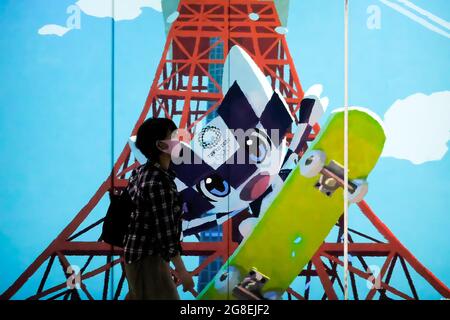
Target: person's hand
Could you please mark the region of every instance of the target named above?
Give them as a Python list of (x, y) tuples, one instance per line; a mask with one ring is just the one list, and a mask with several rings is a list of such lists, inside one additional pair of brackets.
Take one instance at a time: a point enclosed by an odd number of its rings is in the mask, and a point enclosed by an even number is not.
[(179, 273), (179, 279), (181, 283), (183, 286), (183, 291), (185, 292), (190, 291), (194, 289), (194, 282), (192, 277), (190, 273), (186, 271), (183, 271)]

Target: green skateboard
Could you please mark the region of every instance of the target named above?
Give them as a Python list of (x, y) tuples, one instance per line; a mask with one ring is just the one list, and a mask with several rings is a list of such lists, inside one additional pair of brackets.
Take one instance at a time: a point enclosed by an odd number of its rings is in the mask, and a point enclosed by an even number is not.
[[(214, 278), (197, 297), (197, 299), (280, 299), (282, 295), (319, 248), (343, 212), (343, 194), (344, 116), (343, 109), (333, 113), (296, 167), (287, 178), (283, 187), (247, 238), (243, 241)], [(360, 108), (349, 108), (348, 152), (349, 156), (349, 190), (348, 198), (350, 203), (361, 201), (367, 191), (366, 179), (381, 155), (385, 140), (385, 134), (380, 121), (369, 110)]]

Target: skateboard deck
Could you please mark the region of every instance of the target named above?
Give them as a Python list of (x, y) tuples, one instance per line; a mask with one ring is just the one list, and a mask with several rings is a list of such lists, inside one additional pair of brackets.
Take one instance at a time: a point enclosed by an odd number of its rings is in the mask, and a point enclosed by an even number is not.
[[(313, 176), (301, 172), (301, 166), (308, 163), (304, 161), (310, 153), (319, 152), (326, 155), (325, 166), (332, 161), (342, 165), (344, 160), (344, 110), (336, 110), (330, 117), (297, 165), (286, 180), (284, 186), (250, 233), (241, 243), (216, 275), (197, 297), (197, 299), (213, 299), (217, 300), (236, 299), (233, 290), (247, 278), (252, 269), (263, 274), (266, 281), (260, 289), (261, 297), (272, 299), (280, 299), (282, 295), (317, 251), (343, 212), (343, 187), (336, 188), (330, 196), (319, 190), (317, 183), (323, 176), (323, 170)], [(349, 181), (365, 180), (379, 159), (385, 142), (385, 135), (380, 119), (366, 108), (349, 108), (348, 150), (349, 158), (348, 166)]]

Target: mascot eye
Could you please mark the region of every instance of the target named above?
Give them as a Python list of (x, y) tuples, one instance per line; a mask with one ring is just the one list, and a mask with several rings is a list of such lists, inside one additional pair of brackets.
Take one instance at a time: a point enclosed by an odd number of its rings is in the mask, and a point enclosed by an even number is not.
[(230, 187), (227, 181), (226, 181), (217, 174), (212, 174), (198, 183), (197, 188), (203, 195), (212, 201), (219, 201), (230, 193)]
[(266, 134), (260, 130), (256, 129), (246, 138), (245, 144), (247, 153), (249, 155), (249, 159), (251, 163), (255, 163), (259, 164), (265, 160), (269, 153), (271, 148), (271, 144), (270, 140)]

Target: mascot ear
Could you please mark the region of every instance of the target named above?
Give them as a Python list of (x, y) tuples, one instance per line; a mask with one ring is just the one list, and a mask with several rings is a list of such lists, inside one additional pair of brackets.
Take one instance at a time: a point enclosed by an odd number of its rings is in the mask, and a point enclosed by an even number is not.
[(136, 142), (136, 136), (132, 136), (128, 139), (128, 143), (131, 149), (131, 150), (135, 157), (137, 161), (141, 164), (145, 164), (147, 161), (147, 159), (140, 151), (136, 146), (135, 144)]
[(260, 117), (267, 103), (271, 98), (273, 91), (271, 84), (261, 69), (246, 51), (238, 45), (234, 45), (230, 49), (226, 58), (223, 70), (227, 70), (227, 72), (223, 72), (222, 85), (223, 94), (226, 95), (231, 86), (236, 82), (237, 82), (242, 90), (245, 94), (249, 104), (251, 105), (258, 118)]

